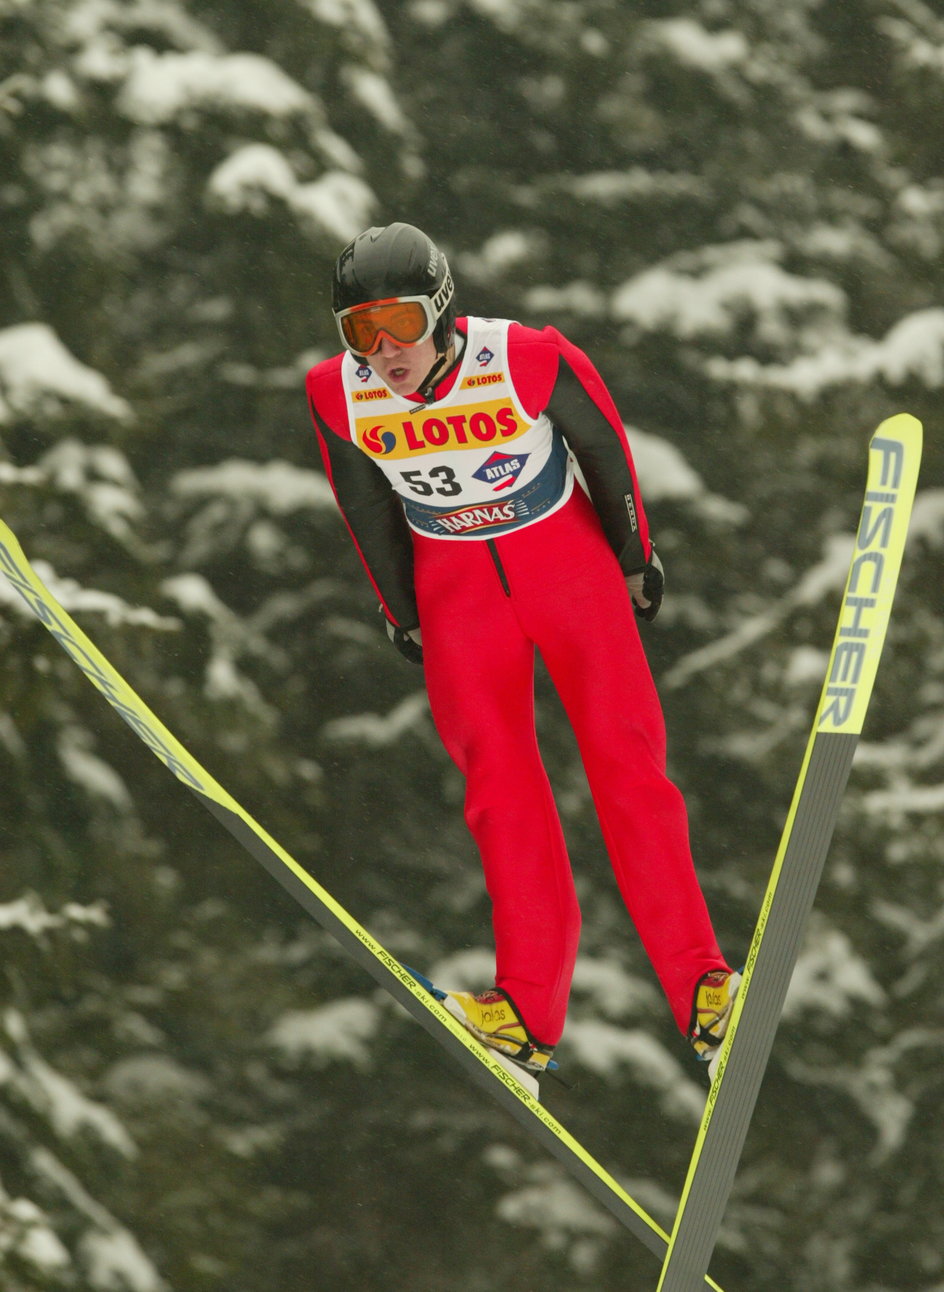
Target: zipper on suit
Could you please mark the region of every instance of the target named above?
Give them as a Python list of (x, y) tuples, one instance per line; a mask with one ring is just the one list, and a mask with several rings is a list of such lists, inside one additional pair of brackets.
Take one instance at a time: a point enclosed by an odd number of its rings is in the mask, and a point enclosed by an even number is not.
[(498, 552), (494, 539), (487, 539), (486, 543), (501, 584), (503, 590), (506, 597), (511, 597), (510, 588), (505, 570)]

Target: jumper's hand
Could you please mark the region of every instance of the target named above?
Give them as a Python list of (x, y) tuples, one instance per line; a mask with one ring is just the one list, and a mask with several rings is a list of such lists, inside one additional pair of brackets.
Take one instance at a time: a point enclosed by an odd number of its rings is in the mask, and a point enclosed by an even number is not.
[(636, 615), (651, 622), (656, 616), (662, 604), (664, 588), (664, 570), (653, 545), (646, 568), (626, 577), (626, 583), (632, 599)]
[(400, 652), (409, 662), (419, 665), (423, 665), (422, 635), (419, 626), (410, 630), (405, 630), (387, 620), (386, 625), (388, 638)]

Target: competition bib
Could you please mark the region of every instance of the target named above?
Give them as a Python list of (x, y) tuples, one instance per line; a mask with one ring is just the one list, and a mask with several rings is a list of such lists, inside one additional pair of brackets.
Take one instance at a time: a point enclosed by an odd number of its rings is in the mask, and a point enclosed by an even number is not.
[(573, 469), (563, 438), (543, 412), (534, 420), (522, 409), (509, 374), (507, 350), (508, 320), (468, 319), (469, 333), (456, 379), (449, 394), (432, 405), (416, 405), (391, 392), (365, 361), (347, 353), (341, 367), (352, 440), (381, 467), (403, 502), (409, 525), (419, 532), (439, 538), (475, 538), (504, 533), (547, 516), (565, 502), (573, 489)]

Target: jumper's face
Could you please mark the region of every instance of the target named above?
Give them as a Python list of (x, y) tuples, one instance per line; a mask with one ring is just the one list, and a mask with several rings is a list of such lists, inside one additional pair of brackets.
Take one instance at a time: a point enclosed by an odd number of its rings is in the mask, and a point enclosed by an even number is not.
[(395, 394), (406, 395), (418, 390), (420, 384), (435, 363), (437, 354), (435, 342), (431, 337), (412, 346), (400, 346), (384, 335), (378, 350), (367, 360), (376, 373)]

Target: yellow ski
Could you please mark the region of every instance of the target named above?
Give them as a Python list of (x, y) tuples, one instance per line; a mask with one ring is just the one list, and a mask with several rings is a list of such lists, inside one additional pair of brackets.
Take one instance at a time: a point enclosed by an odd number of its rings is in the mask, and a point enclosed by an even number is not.
[(882, 422), (871, 440), (866, 492), (827, 674), (786, 824), (763, 903), (689, 1169), (657, 1292), (697, 1292), (702, 1288), (757, 1097), (804, 930), (813, 903), (876, 676), (897, 584), (916, 487), (922, 447), (922, 423), (905, 413)]
[[(461, 1067), (562, 1163), (601, 1204), (660, 1260), (667, 1250), (668, 1234), (504, 1066), (442, 1007), (421, 983), (326, 891), (302, 865), (280, 846), (177, 740), (84, 633), (37, 576), (11, 529), (0, 519), (0, 569), (67, 654), (144, 743), (208, 809), (259, 863), (424, 1027)], [(722, 1292), (711, 1279), (704, 1278), (701, 1285)]]

